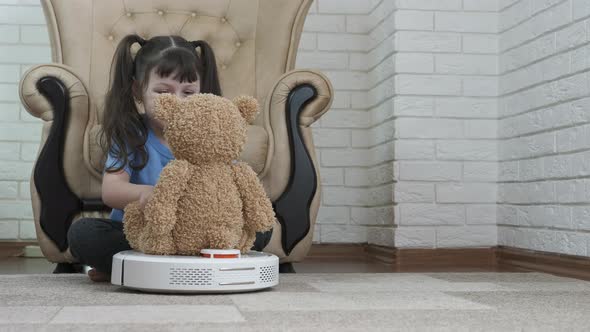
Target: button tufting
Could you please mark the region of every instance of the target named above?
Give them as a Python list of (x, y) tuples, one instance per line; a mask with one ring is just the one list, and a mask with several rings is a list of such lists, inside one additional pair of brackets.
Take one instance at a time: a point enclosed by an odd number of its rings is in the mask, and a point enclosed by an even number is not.
[(127, 17), (131, 17), (132, 15), (132, 13), (128, 12), (126, 14)]
[(114, 40), (114, 36), (113, 35), (110, 35), (107, 37), (109, 41), (110, 39), (111, 41)]
[(192, 18), (193, 17), (196, 17), (197, 15), (197, 14), (193, 12), (194, 13), (191, 13)]
[(241, 43), (240, 42), (236, 42), (235, 45), (236, 47), (240, 47), (241, 45)]
[(165, 13), (161, 10), (160, 10), (156, 13), (161, 16)]
[(221, 21), (223, 23), (227, 22), (227, 20), (224, 16), (223, 18), (222, 16)]
[(222, 68), (223, 70), (227, 69), (227, 68), (226, 64), (222, 64), (221, 66), (221, 70)]

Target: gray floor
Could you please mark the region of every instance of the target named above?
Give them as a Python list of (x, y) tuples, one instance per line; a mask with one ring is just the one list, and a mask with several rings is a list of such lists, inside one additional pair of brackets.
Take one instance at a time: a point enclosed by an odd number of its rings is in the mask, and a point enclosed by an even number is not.
[(296, 274), (281, 274), (279, 286), (269, 290), (252, 293), (227, 295), (159, 295), (133, 292), (105, 283), (93, 283), (83, 275), (0, 275), (0, 330), (90, 330), (103, 331), (224, 330), (233, 331), (290, 330), (305, 331), (316, 330), (351, 331), (355, 330), (446, 331), (512, 331), (531, 330), (538, 331), (587, 330), (590, 325), (590, 282), (538, 273), (300, 273)]
[[(339, 272), (346, 273), (366, 273), (393, 272), (392, 267), (377, 262), (359, 259), (334, 260), (326, 259), (308, 259), (299, 263), (293, 263), (294, 269), (299, 273), (318, 273), (331, 272), (335, 273)], [(47, 261), (46, 259), (42, 258), (6, 257), (0, 257), (0, 275), (5, 274), (47, 274), (52, 273), (56, 265)]]

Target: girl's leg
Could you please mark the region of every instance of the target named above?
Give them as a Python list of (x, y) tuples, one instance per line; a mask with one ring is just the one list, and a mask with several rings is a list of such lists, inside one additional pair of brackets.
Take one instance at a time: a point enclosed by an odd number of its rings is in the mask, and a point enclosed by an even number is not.
[(123, 230), (123, 223), (114, 221), (109, 219), (87, 218), (83, 218), (73, 223), (68, 232), (68, 237), (69, 247), (72, 255), (80, 261), (80, 263), (92, 266), (98, 271), (110, 276), (112, 265), (112, 257), (118, 252), (131, 249), (125, 237)]

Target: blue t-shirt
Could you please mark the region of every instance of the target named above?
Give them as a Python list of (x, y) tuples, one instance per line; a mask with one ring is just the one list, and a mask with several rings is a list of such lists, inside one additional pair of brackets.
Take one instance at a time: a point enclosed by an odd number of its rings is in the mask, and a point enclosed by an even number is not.
[[(151, 128), (148, 127), (148, 136), (145, 146), (148, 157), (148, 160), (144, 168), (136, 171), (131, 168), (128, 162), (123, 168), (130, 176), (130, 183), (137, 184), (154, 186), (157, 182), (163, 168), (167, 165), (170, 160), (174, 159), (173, 155), (169, 148), (162, 144), (155, 135)], [(107, 168), (118, 167), (122, 162), (109, 153), (105, 165), (105, 170)], [(112, 209), (110, 218), (115, 221), (122, 221), (124, 212), (119, 209)], [(132, 159), (132, 155), (128, 158)]]

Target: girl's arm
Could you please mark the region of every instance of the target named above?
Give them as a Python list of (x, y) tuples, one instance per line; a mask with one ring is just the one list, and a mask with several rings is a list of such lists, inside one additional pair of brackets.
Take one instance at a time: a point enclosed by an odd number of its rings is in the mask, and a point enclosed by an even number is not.
[(122, 170), (116, 173), (105, 173), (103, 177), (102, 186), (102, 201), (109, 207), (123, 210), (127, 204), (135, 201), (139, 201), (142, 195), (150, 194), (154, 187), (150, 185), (140, 185), (129, 183), (130, 177), (126, 171)]

